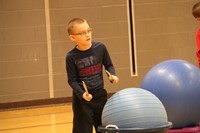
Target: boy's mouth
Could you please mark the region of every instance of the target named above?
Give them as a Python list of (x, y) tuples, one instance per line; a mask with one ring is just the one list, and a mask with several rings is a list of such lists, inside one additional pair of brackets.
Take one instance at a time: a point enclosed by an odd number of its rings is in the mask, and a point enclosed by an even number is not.
[(87, 39), (86, 40), (86, 41), (90, 41), (92, 39), (89, 38)]

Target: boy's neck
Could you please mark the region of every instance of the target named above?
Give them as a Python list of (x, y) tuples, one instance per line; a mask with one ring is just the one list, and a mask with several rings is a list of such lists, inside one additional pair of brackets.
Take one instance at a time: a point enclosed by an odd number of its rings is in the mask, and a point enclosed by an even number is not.
[(89, 45), (81, 46), (77, 45), (76, 48), (79, 50), (83, 51), (87, 50), (91, 48), (92, 44), (90, 43)]

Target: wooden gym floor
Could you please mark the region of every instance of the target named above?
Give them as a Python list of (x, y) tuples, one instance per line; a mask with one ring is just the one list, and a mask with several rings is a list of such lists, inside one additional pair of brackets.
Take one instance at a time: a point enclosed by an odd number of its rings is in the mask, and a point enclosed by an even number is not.
[(29, 108), (8, 110), (0, 111), (0, 133), (71, 133), (72, 129), (72, 118), (73, 116), (71, 104), (65, 104), (61, 105), (58, 105), (52, 106)]
[[(30, 108), (23, 108), (10, 110), (6, 110), (0, 111), (0, 133), (71, 133), (72, 131), (72, 120), (73, 116), (71, 104), (60, 104), (58, 105), (45, 106)], [(95, 133), (94, 129), (92, 133)]]

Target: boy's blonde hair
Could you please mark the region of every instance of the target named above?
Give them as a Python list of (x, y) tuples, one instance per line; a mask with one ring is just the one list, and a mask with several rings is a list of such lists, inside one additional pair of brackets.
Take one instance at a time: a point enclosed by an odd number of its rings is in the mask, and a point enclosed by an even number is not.
[(81, 18), (75, 18), (71, 20), (68, 22), (68, 33), (69, 35), (74, 34), (73, 31), (74, 25), (77, 24), (81, 24), (85, 22), (86, 22), (86, 20)]
[(195, 4), (192, 9), (192, 13), (195, 18), (196, 18), (200, 17), (200, 2), (199, 2)]

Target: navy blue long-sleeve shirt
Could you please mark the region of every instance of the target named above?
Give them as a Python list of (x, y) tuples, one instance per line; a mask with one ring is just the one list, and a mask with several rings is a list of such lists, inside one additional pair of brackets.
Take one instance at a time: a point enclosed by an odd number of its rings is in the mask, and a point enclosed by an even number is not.
[(113, 75), (115, 75), (115, 70), (113, 65), (109, 54), (104, 44), (103, 44), (99, 42), (92, 42), (92, 45), (90, 49), (83, 51), (78, 50), (76, 47), (67, 53), (66, 60), (66, 67), (68, 79), (68, 82), (71, 87), (75, 93), (79, 98), (81, 98), (84, 92), (82, 81), (84, 81), (90, 93), (90, 90), (95, 91), (93, 90), (103, 89), (104, 87), (103, 75), (102, 71), (103, 66)]

